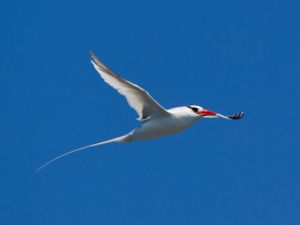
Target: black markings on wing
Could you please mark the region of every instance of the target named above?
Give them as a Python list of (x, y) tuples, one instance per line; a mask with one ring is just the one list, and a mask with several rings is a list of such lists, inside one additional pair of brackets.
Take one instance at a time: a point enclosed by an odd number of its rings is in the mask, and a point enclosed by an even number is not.
[(238, 112), (240, 113), (235, 113), (237, 114), (226, 116), (229, 118), (233, 120), (237, 120), (241, 119), (244, 115), (244, 112)]

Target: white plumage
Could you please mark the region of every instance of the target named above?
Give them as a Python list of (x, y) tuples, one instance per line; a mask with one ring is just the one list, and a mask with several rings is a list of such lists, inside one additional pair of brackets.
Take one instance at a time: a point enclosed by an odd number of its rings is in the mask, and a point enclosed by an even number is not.
[(127, 134), (122, 136), (76, 149), (63, 154), (47, 162), (36, 170), (39, 171), (50, 164), (59, 159), (78, 151), (105, 144), (115, 142), (131, 142), (140, 140), (144, 140), (156, 138), (176, 133), (185, 129), (201, 118), (221, 118), (235, 120), (242, 118), (244, 114), (242, 112), (229, 116), (222, 115), (195, 105), (178, 107), (167, 110), (163, 107), (154, 99), (151, 96), (147, 91), (137, 85), (130, 82), (122, 78), (114, 73), (97, 58), (95, 54), (91, 53), (91, 62), (96, 70), (106, 83), (107, 83), (125, 97), (128, 103), (137, 113), (139, 117), (138, 118), (142, 123), (141, 125)]
[(115, 89), (126, 98), (129, 105), (136, 111), (139, 116), (139, 119), (142, 120), (151, 116), (158, 116), (166, 114), (166, 110), (156, 101), (151, 97), (149, 93), (137, 85), (130, 82), (118, 76), (114, 73), (108, 68), (91, 52), (92, 63), (94, 67), (105, 82)]

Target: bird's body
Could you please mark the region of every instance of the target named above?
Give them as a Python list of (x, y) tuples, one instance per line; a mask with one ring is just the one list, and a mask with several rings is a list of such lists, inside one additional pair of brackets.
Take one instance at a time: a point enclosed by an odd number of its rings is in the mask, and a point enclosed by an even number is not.
[(191, 115), (189, 108), (185, 107), (178, 107), (167, 110), (168, 113), (165, 115), (159, 116), (149, 119), (144, 122), (138, 127), (131, 132), (127, 134), (127, 136), (124, 142), (129, 142), (141, 140), (145, 140), (152, 139), (164, 136), (173, 134), (184, 130), (198, 120), (201, 117)]
[(128, 103), (139, 115), (138, 119), (142, 122), (140, 126), (128, 133), (122, 136), (76, 149), (63, 154), (49, 161), (40, 167), (38, 171), (55, 161), (68, 155), (78, 151), (97, 146), (114, 142), (131, 142), (152, 139), (176, 133), (184, 130), (201, 118), (221, 118), (233, 120), (239, 119), (243, 117), (243, 113), (239, 113), (229, 116), (225, 116), (203, 108), (199, 106), (192, 105), (172, 108), (167, 110), (163, 107), (154, 99), (153, 99), (149, 93), (140, 87), (120, 77), (114, 73), (107, 67), (92, 53), (91, 55), (92, 59), (91, 61), (94, 67), (104, 81), (117, 90), (120, 94), (124, 95)]

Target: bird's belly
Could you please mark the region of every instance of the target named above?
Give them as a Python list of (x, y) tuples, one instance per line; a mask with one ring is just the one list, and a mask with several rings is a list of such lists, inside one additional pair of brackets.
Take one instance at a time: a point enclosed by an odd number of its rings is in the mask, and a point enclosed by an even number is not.
[(140, 140), (144, 140), (156, 138), (176, 133), (183, 130), (188, 127), (191, 123), (187, 123), (183, 124), (179, 122), (175, 117), (175, 119), (171, 119), (167, 118), (169, 119), (158, 120), (148, 121), (143, 124), (132, 132), (132, 136), (131, 137), (132, 141)]

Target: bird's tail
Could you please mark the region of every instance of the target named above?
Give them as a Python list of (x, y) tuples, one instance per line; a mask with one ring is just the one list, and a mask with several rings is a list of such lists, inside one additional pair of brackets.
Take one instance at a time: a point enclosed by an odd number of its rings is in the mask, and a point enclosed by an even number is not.
[(128, 142), (127, 139), (128, 139), (128, 135), (123, 135), (125, 136), (122, 136), (108, 140), (101, 142), (100, 142), (86, 146), (75, 149), (60, 155), (52, 159), (41, 166), (36, 170), (37, 172), (41, 171), (41, 170), (59, 159), (60, 159), (76, 152), (84, 150), (90, 148), (114, 142)]

